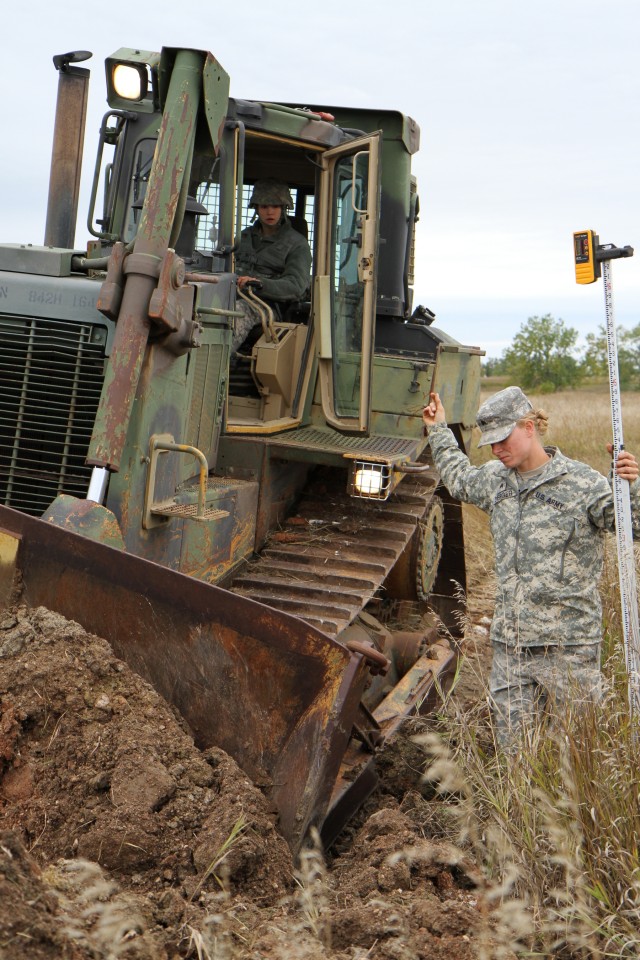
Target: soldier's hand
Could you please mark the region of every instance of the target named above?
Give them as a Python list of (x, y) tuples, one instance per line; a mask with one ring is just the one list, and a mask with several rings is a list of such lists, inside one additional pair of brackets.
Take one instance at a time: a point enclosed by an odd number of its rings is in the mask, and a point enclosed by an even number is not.
[[(636, 458), (631, 452), (624, 450), (620, 450), (616, 463), (616, 471), (618, 475), (629, 482), (636, 480), (640, 474), (640, 469)], [(608, 454), (613, 455), (613, 444), (607, 444)]]
[(428, 405), (424, 407), (422, 414), (423, 422), (427, 427), (439, 422), (446, 422), (446, 416), (444, 408), (437, 393), (430, 393), (430, 401)]
[(257, 278), (249, 276), (239, 276), (237, 279), (237, 287), (241, 290), (248, 284), (254, 284), (261, 287), (261, 281)]

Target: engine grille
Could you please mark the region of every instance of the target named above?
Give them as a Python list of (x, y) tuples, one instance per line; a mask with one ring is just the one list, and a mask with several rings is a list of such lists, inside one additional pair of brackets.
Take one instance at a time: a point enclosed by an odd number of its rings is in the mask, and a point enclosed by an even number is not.
[(82, 497), (86, 495), (91, 469), (84, 464), (103, 382), (106, 330), (103, 326), (29, 317), (1, 316), (0, 321), (0, 502), (35, 516), (40, 516), (56, 496), (63, 493)]

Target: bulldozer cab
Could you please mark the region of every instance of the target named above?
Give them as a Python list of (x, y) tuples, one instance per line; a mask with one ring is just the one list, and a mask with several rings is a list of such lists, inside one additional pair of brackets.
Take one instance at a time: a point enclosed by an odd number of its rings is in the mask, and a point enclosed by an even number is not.
[[(274, 175), (288, 185), (294, 202), (290, 223), (308, 241), (313, 259), (307, 298), (284, 304), (265, 303), (259, 291), (247, 294), (262, 322), (243, 351), (230, 376), (225, 423), (227, 433), (264, 434), (299, 426), (311, 408), (318, 367), (320, 371), (322, 409), (325, 421), (342, 430), (365, 432), (369, 426), (371, 372), (375, 307), (375, 263), (379, 202), (378, 133), (328, 150), (304, 141), (298, 144), (275, 134), (253, 133), (247, 129), (241, 139), (236, 129), (229, 131), (228, 155), (232, 156), (236, 179), (230, 191), (240, 198), (230, 223), (224, 224), (224, 210), (217, 206), (220, 194), (214, 197), (210, 182), (198, 183), (195, 192), (214, 211), (198, 223), (199, 249), (205, 249), (206, 238), (222, 229), (238, 246), (240, 231), (250, 225), (254, 214), (248, 203), (255, 182)], [(231, 270), (235, 269), (235, 252), (230, 253)]]

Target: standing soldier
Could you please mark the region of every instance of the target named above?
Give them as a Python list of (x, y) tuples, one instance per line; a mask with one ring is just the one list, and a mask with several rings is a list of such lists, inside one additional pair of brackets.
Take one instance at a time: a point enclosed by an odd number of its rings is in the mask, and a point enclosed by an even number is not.
[[(566, 458), (556, 447), (543, 445), (540, 439), (547, 431), (547, 414), (534, 408), (520, 388), (511, 386), (490, 397), (479, 409), (476, 420), (481, 432), (480, 447), (489, 444), (496, 460), (474, 468), (446, 424), (445, 412), (438, 394), (432, 393), (423, 413), (434, 461), (448, 490), (456, 498), (476, 505), (490, 514), (497, 578), (496, 604), (491, 629), (493, 660), (490, 679), (490, 692), (498, 742), (508, 747), (520, 727), (532, 721), (550, 697), (561, 704), (570, 692), (578, 697), (598, 699), (601, 691), (600, 650), (602, 635), (601, 608), (598, 587), (603, 565), (605, 531), (613, 530), (615, 522), (612, 488), (604, 477), (583, 463)], [(638, 462), (630, 452), (620, 452), (616, 472), (630, 482), (635, 537), (640, 537), (640, 490)]]

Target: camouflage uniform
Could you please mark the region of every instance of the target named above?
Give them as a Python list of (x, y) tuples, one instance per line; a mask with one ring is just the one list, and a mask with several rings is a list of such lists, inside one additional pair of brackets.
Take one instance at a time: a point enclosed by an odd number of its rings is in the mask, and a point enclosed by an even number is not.
[[(255, 291), (258, 297), (277, 303), (284, 303), (302, 299), (308, 290), (310, 280), (311, 256), (309, 245), (300, 233), (294, 230), (289, 221), (285, 219), (274, 236), (264, 236), (259, 222), (243, 230), (236, 260), (236, 274), (254, 276), (261, 280), (261, 287)], [(247, 302), (239, 298), (236, 307), (246, 315), (242, 318), (236, 318), (231, 351), (236, 352), (259, 320), (253, 312)]]
[[(297, 301), (305, 298), (310, 285), (311, 255), (309, 245), (303, 236), (293, 228), (288, 216), (284, 216), (277, 231), (271, 235), (265, 235), (259, 222), (243, 230), (235, 261), (235, 271), (238, 275), (255, 277), (261, 281), (261, 287), (256, 291), (257, 297), (276, 304)], [(291, 194), (285, 185), (275, 180), (267, 179), (256, 183), (249, 204), (257, 209), (260, 204), (272, 204), (282, 207), (283, 215), (292, 205)], [(231, 351), (236, 351), (258, 320), (245, 300), (238, 299), (237, 308), (245, 313), (245, 317), (236, 319)]]
[[(602, 628), (598, 584), (602, 570), (605, 532), (615, 529), (612, 489), (604, 477), (583, 463), (566, 458), (556, 447), (545, 447), (551, 458), (532, 479), (520, 483), (517, 471), (495, 461), (474, 468), (445, 424), (437, 423), (429, 428), (429, 441), (436, 466), (448, 491), (457, 499), (475, 504), (489, 514), (495, 551), (497, 590), (491, 637), (494, 653), (490, 684), (499, 740), (505, 744), (523, 715), (528, 715), (550, 694), (562, 700), (566, 695), (570, 672), (576, 688), (587, 696), (598, 697), (600, 687), (599, 656)], [(635, 536), (640, 535), (640, 479), (630, 485)]]
[(309, 245), (302, 235), (293, 228), (286, 217), (275, 234), (271, 236), (265, 236), (258, 222), (242, 231), (239, 248), (236, 255), (235, 272), (239, 275), (253, 276), (261, 280), (262, 286), (257, 293), (261, 297), (278, 302), (287, 302), (303, 299), (310, 285), (311, 257)]
[(531, 728), (546, 706), (560, 706), (569, 702), (576, 703), (588, 700), (598, 701), (601, 695), (600, 644), (572, 645), (562, 649), (555, 646), (525, 646), (521, 648), (511, 648), (502, 643), (494, 642), (492, 667), (489, 684), (497, 739), (503, 746), (510, 746), (520, 726)]

